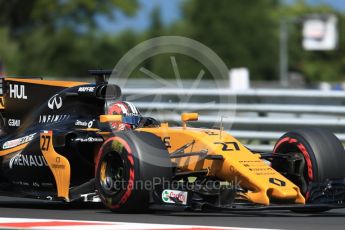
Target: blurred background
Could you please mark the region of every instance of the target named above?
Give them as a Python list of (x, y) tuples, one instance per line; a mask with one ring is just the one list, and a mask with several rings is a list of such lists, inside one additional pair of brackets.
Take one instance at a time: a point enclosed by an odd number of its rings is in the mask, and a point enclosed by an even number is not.
[[(223, 124), (231, 134), (247, 143), (249, 147), (259, 151), (271, 151), (276, 140), (286, 131), (297, 128), (314, 127), (322, 127), (332, 130), (345, 144), (345, 0), (339, 0), (138, 0), (0, 0), (0, 75), (25, 76), (40, 76), (57, 79), (77, 78), (81, 80), (94, 81), (88, 76), (87, 69), (113, 69), (117, 62), (131, 49), (142, 42), (158, 36), (171, 35), (184, 36), (198, 41), (212, 49), (225, 63), (229, 69), (229, 75), (224, 82), (218, 83), (223, 87), (216, 87), (209, 72), (205, 71), (202, 81), (196, 79), (201, 68), (199, 63), (191, 58), (180, 56), (176, 58), (183, 84), (176, 83), (176, 71), (173, 72), (171, 54), (151, 58), (140, 65), (157, 76), (152, 78), (164, 83), (162, 87), (149, 82), (150, 75), (139, 71), (135, 71), (130, 86), (122, 87), (125, 99), (135, 102), (141, 111), (147, 115), (174, 123), (180, 123), (180, 113), (189, 111), (199, 112), (200, 118), (196, 126), (201, 127), (218, 127)], [(194, 92), (188, 91), (191, 86)], [(223, 115), (223, 122), (219, 121)]]
[[(218, 0), (214, 1), (202, 0), (101, 0), (28, 0), (24, 1), (14, 0), (0, 0), (0, 60), (8, 75), (24, 76), (75, 77), (87, 77), (86, 70), (92, 68), (113, 68), (119, 59), (129, 50), (141, 42), (154, 37), (165, 35), (180, 35), (194, 39), (208, 46), (218, 54), (229, 68), (245, 67), (249, 72), (252, 87), (304, 87), (311, 88), (320, 87), (320, 81), (329, 83), (326, 87), (337, 89), (343, 89), (342, 83), (345, 79), (345, 0)], [(167, 78), (174, 78), (171, 69), (165, 68), (167, 59), (156, 58), (149, 63), (149, 70)], [(183, 66), (183, 78), (195, 78), (195, 68), (193, 61)], [(320, 44), (306, 44), (308, 39)]]

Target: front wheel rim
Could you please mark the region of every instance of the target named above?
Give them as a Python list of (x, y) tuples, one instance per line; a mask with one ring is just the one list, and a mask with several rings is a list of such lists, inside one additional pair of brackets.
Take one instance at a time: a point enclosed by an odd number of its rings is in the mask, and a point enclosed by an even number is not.
[(125, 174), (125, 166), (124, 162), (119, 153), (112, 152), (105, 155), (100, 163), (100, 184), (101, 188), (104, 192), (105, 193), (110, 196), (115, 196), (125, 189), (126, 185)]

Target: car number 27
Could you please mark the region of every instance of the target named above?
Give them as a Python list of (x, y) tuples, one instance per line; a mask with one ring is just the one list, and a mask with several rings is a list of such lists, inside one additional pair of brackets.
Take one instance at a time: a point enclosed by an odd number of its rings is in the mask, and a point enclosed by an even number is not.
[(48, 151), (50, 144), (51, 140), (51, 136), (46, 135), (42, 135), (43, 142), (41, 148), (41, 150), (46, 151)]

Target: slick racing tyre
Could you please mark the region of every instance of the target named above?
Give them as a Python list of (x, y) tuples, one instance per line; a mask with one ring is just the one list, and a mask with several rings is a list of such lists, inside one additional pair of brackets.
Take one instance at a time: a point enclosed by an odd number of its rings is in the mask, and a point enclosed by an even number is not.
[[(300, 175), (285, 175), (286, 177), (299, 186), (302, 193), (306, 198), (307, 203), (310, 202), (308, 189), (311, 182), (320, 183), (324, 182), (328, 179), (341, 179), (345, 178), (345, 153), (343, 145), (335, 135), (327, 130), (312, 128), (309, 129), (302, 129), (288, 132), (278, 140), (274, 148), (274, 153), (289, 154), (293, 154), (298, 155), (304, 159)], [(282, 167), (273, 160), (272, 167), (279, 171)], [(326, 211), (324, 210), (313, 210), (316, 211)]]
[(99, 151), (96, 162), (96, 188), (103, 203), (112, 211), (144, 211), (149, 207), (150, 201), (150, 196), (156, 186), (161, 186), (172, 178), (172, 168), (169, 154), (161, 140), (156, 136), (150, 133), (133, 131), (122, 131), (116, 133), (105, 142)]

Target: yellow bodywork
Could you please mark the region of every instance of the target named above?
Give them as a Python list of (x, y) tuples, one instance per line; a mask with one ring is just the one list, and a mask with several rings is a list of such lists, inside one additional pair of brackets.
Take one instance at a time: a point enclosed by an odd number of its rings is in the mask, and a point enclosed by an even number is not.
[(4, 97), (2, 96), (0, 96), (0, 110), (6, 109), (5, 108)]
[[(184, 153), (198, 152), (207, 150), (207, 155), (219, 155), (223, 156), (223, 160), (206, 159), (201, 156), (191, 156), (174, 159), (178, 168), (184, 171), (191, 171), (208, 170), (208, 175), (217, 177), (221, 180), (233, 183), (239, 183), (241, 187), (249, 190), (245, 195), (250, 201), (260, 204), (269, 205), (272, 200), (278, 201), (284, 203), (297, 203), (304, 204), (305, 200), (298, 187), (260, 159), (260, 155), (253, 153), (232, 136), (224, 131), (211, 129), (197, 129), (185, 127), (169, 127), (167, 123), (163, 123), (159, 128), (142, 128), (138, 130), (152, 133), (160, 137), (165, 144), (169, 152), (172, 153), (183, 146), (189, 143), (194, 143), (184, 150)], [(183, 116), (181, 121), (185, 122), (185, 116)]]
[[(187, 127), (186, 121), (197, 120), (197, 115), (193, 114), (180, 116), (182, 117), (183, 127), (171, 127), (166, 123), (162, 123), (160, 127), (146, 128), (140, 128), (136, 130), (152, 133), (161, 138), (171, 155), (182, 147), (188, 145), (184, 150), (184, 154), (189, 153), (203, 152), (209, 155), (217, 155), (217, 158), (210, 157), (206, 159), (205, 156), (199, 155), (189, 156), (173, 159), (176, 164), (178, 169), (182, 171), (196, 171), (207, 170), (209, 176), (213, 176), (222, 181), (227, 181), (233, 184), (239, 184), (241, 188), (248, 190), (244, 195), (249, 200), (254, 203), (268, 205), (273, 201), (281, 203), (292, 203), (305, 204), (305, 199), (297, 186), (271, 167), (265, 162), (260, 159), (260, 155), (252, 152), (243, 145), (236, 139), (228, 133), (221, 130), (209, 129), (191, 128)], [(47, 142), (48, 139), (52, 140), (52, 131), (45, 133), (41, 133), (40, 140), (41, 150), (55, 178), (58, 196), (69, 200), (70, 167), (68, 160), (64, 157), (55, 152), (52, 142)], [(109, 137), (111, 133), (106, 132), (104, 138)], [(96, 129), (91, 131), (101, 131)]]
[(57, 153), (54, 148), (53, 143), (53, 131), (48, 131), (40, 134), (40, 148), (44, 157), (47, 162), (49, 167), (52, 172), (55, 179), (57, 190), (57, 196), (66, 200), (69, 201), (69, 195), (70, 177), (71, 171), (69, 161), (63, 156)]

